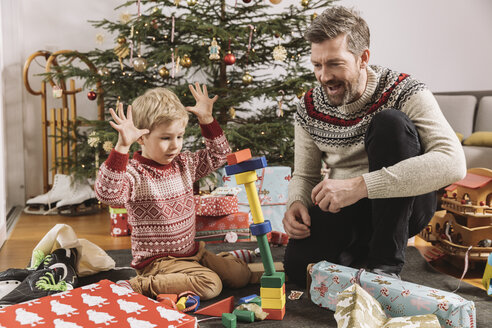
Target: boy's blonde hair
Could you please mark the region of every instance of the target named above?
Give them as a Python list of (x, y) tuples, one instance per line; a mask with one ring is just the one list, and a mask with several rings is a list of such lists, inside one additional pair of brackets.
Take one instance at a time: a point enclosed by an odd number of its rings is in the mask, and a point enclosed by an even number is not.
[(132, 106), (133, 121), (135, 126), (139, 129), (149, 129), (151, 132), (154, 127), (160, 124), (178, 120), (182, 120), (185, 126), (188, 122), (188, 113), (183, 105), (178, 98), (175, 93), (165, 88), (158, 87), (160, 88), (149, 89), (142, 95), (138, 97), (133, 101)]

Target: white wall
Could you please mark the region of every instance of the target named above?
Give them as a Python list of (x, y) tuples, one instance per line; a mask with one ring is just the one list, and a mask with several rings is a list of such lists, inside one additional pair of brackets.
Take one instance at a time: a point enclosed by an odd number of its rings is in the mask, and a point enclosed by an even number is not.
[[(429, 85), (432, 91), (492, 90), (492, 66), (489, 61), (492, 50), (492, 1), (488, 0), (465, 1), (461, 0), (372, 0), (368, 1), (354, 0), (340, 0), (339, 4), (358, 8), (371, 27), (372, 40), (371, 51), (371, 63), (384, 65), (411, 74)], [(113, 37), (103, 32), (106, 41), (102, 46), (95, 43), (96, 30), (86, 21), (105, 18), (116, 20), (121, 12), (128, 10), (136, 14), (136, 8), (112, 10), (124, 1), (111, 0), (99, 1), (95, 0), (77, 1), (51, 0), (0, 0), (11, 4), (13, 12), (2, 9), (1, 17), (21, 17), (15, 21), (10, 20), (18, 37), (18, 46), (2, 50), (3, 55), (7, 54), (12, 58), (10, 71), (14, 76), (6, 82), (5, 89), (12, 87), (15, 92), (12, 103), (6, 110), (20, 113), (13, 120), (8, 120), (7, 126), (23, 127), (23, 134), (17, 142), (22, 146), (14, 150), (7, 141), (9, 155), (23, 159), (25, 176), (25, 196), (30, 197), (42, 192), (41, 160), (40, 99), (26, 92), (18, 75), (27, 57), (37, 50), (45, 49), (53, 51), (63, 49), (74, 49), (85, 51), (98, 47), (103, 48), (114, 47)], [(83, 116), (96, 113), (95, 102), (88, 102), (84, 92), (77, 100)], [(23, 184), (22, 178), (16, 177), (16, 182), (9, 184), (9, 193), (18, 191)], [(271, 5), (273, 11), (290, 4), (300, 5), (300, 0), (285, 0), (278, 6)], [(9, 175), (13, 167), (20, 167), (16, 162), (8, 162)], [(245, 4), (238, 0), (238, 6)], [(40, 67), (45, 64), (40, 59)], [(55, 101), (53, 106), (61, 106)], [(234, 0), (227, 1), (234, 5)], [(24, 148), (23, 155), (19, 149)]]

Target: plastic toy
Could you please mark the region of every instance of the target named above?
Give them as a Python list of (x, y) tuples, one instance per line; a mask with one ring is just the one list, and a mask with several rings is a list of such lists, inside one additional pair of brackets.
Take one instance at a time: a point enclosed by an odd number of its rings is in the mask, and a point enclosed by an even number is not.
[(492, 247), (489, 246), (489, 241), (492, 237), (492, 170), (483, 168), (473, 168), (468, 170), (466, 177), (445, 188), (441, 207), (445, 210), (436, 212), (426, 228), (419, 233), (422, 238), (432, 243), (445, 254), (444, 259), (462, 270), (466, 254), (472, 267), (478, 262), (485, 262), (492, 252)]
[(270, 221), (264, 219), (258, 195), (255, 184), (257, 177), (255, 170), (266, 167), (267, 165), (265, 157), (256, 158), (252, 159), (251, 156), (243, 156), (243, 151), (228, 156), (228, 164), (225, 168), (227, 175), (235, 175), (237, 185), (243, 184), (247, 194), (248, 201), (253, 219), (253, 223), (250, 227), (252, 235), (256, 236), (264, 269), (265, 271), (260, 281), (261, 288), (260, 293), (262, 310), (268, 313), (267, 319), (282, 320), (285, 314), (285, 274), (282, 272), (276, 272), (268, 240), (267, 234), (272, 231)]

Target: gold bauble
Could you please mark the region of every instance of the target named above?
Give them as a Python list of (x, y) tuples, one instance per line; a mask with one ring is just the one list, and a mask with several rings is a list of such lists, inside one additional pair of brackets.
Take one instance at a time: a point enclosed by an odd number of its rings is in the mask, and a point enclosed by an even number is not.
[(145, 70), (147, 66), (147, 60), (141, 57), (138, 57), (133, 60), (133, 64), (135, 71), (140, 72), (146, 71)]
[(159, 69), (158, 74), (163, 78), (168, 78), (170, 74), (169, 70), (164, 66)]
[(313, 13), (311, 17), (312, 22), (314, 19), (317, 19), (315, 18), (319, 15), (317, 13)]
[(192, 64), (191, 58), (186, 54), (181, 58), (180, 63), (180, 65), (186, 68), (190, 67)]
[(236, 116), (236, 111), (234, 107), (230, 107), (228, 111), (229, 116), (234, 119)]
[(197, 4), (198, 2), (198, 0), (188, 0), (186, 1), (189, 6), (193, 6)]
[(125, 44), (126, 42), (126, 38), (123, 36), (119, 36), (117, 39), (118, 44)]
[(308, 7), (310, 2), (310, 0), (301, 0), (301, 5), (304, 7)]
[(243, 76), (242, 78), (243, 84), (248, 85), (252, 83), (253, 79), (253, 77), (248, 73), (250, 72), (246, 72)]
[(98, 74), (102, 76), (108, 76), (110, 73), (109, 69), (105, 67), (102, 67), (104, 68), (100, 68), (98, 71)]
[(297, 98), (300, 99), (305, 95), (305, 90), (302, 88), (298, 90), (296, 94)]
[(282, 1), (280, 0), (271, 0), (269, 1), (273, 4), (278, 4)]

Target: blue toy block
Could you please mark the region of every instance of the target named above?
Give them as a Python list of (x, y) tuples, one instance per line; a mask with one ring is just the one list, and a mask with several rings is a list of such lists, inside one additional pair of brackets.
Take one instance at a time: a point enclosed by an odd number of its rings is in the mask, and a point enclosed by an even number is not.
[(262, 168), (267, 167), (267, 163), (266, 159), (264, 156), (260, 157), (259, 157), (248, 160), (234, 165), (231, 165), (225, 166), (226, 174), (230, 176), (231, 175), (237, 175), (235, 174), (251, 171)]
[(239, 299), (238, 304), (249, 303), (249, 302), (259, 296), (255, 294), (251, 294), (253, 295), (246, 296)]
[(271, 224), (269, 220), (265, 220), (264, 222), (256, 224), (251, 224), (250, 226), (250, 230), (252, 235), (257, 236), (264, 235), (268, 233), (273, 230), (272, 229)]
[[(194, 306), (193, 309), (189, 310), (192, 312), (194, 312), (199, 308), (200, 304), (200, 297), (197, 295), (189, 295), (185, 303), (185, 308), (188, 308)], [(197, 304), (196, 305), (196, 306), (193, 305)]]

